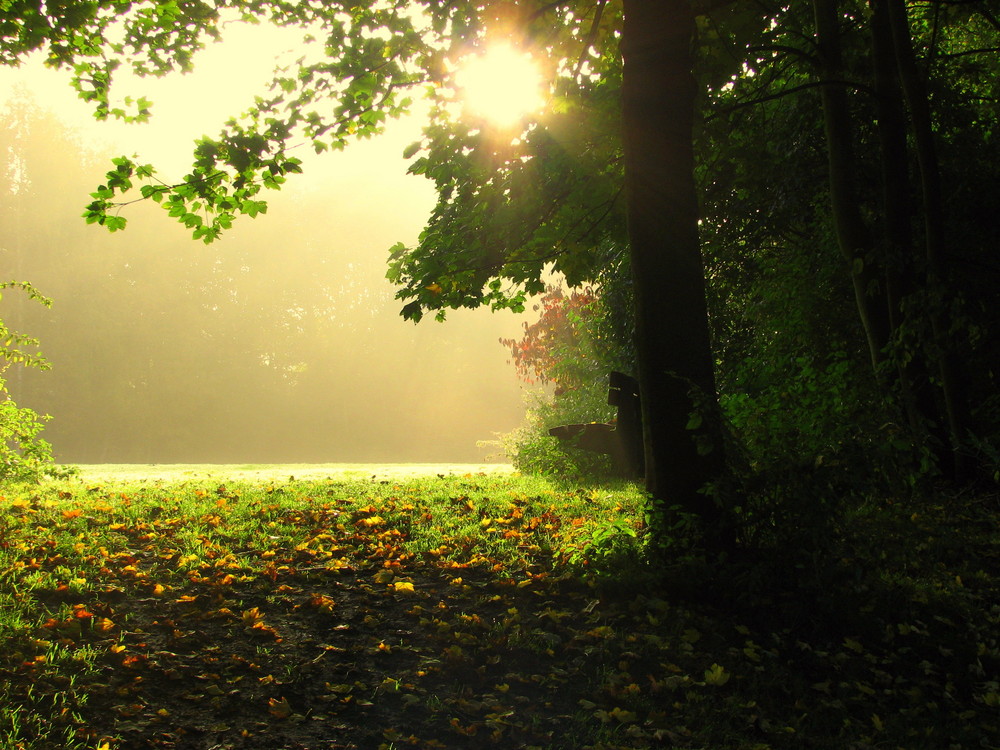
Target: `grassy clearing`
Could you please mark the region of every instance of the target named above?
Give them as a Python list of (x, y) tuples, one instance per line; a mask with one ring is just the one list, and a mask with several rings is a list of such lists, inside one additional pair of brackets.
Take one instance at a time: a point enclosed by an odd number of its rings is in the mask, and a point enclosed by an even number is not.
[(1000, 694), (997, 503), (994, 497), (903, 510), (887, 504), (857, 516), (855, 533), (821, 589), (799, 590), (761, 565), (737, 567), (717, 591), (700, 591), (688, 581), (655, 582), (641, 566), (635, 539), (643, 498), (634, 488), (566, 488), (538, 479), (493, 474), (290, 480), (281, 468), (265, 480), (191, 476), (185, 479), (99, 480), (95, 477), (0, 490), (0, 748), (17, 750), (169, 748), (532, 748), (996, 748)]
[(95, 464), (73, 467), (84, 482), (184, 482), (192, 480), (266, 482), (300, 480), (340, 480), (363, 479), (394, 480), (407, 478), (437, 476), (463, 476), (469, 474), (509, 474), (514, 470), (510, 464), (405, 463), (401, 464), (331, 463), (327, 464)]

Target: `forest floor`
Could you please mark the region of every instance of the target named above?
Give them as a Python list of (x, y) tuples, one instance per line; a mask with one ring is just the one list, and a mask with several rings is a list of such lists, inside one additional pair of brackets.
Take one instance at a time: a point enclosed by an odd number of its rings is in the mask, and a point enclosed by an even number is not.
[(820, 562), (805, 550), (734, 565), (715, 579), (694, 566), (655, 575), (641, 561), (642, 494), (632, 486), (572, 488), (540, 479), (482, 472), (436, 476), (226, 479), (217, 476), (135, 480), (91, 475), (41, 485), (0, 488), (0, 749), (177, 750), (303, 750), (429, 748), (907, 748), (1000, 748), (1000, 496), (984, 494), (866, 506), (849, 519), (835, 556)]

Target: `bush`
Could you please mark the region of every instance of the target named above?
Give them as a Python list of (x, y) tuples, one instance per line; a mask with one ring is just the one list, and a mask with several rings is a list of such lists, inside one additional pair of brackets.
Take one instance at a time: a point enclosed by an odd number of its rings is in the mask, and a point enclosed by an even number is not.
[(518, 377), (528, 383), (548, 387), (530, 394), (525, 424), (500, 440), (505, 452), (520, 472), (572, 478), (611, 478), (615, 473), (610, 457), (575, 448), (550, 436), (547, 430), (560, 425), (611, 421), (616, 411), (607, 404), (609, 373), (613, 370), (629, 370), (628, 353), (613, 330), (617, 313), (604, 303), (603, 295), (590, 288), (568, 291), (550, 286), (534, 308), (540, 315), (536, 323), (524, 325), (524, 334), (520, 340), (505, 339), (500, 342), (509, 349)]
[(0, 379), (0, 394), (7, 395), (0, 403), (0, 481), (29, 482), (37, 482), (54, 469), (52, 451), (49, 443), (38, 437), (49, 417), (40, 415), (28, 408), (19, 407), (4, 391), (4, 381)]
[(543, 391), (532, 392), (528, 397), (529, 402), (524, 425), (501, 438), (504, 451), (510, 457), (515, 468), (522, 473), (556, 476), (572, 479), (603, 477), (611, 477), (614, 473), (610, 457), (571, 447), (547, 433), (549, 429), (561, 425), (611, 420), (615, 410), (607, 405), (607, 383), (605, 379), (554, 395)]
[[(0, 481), (36, 482), (46, 475), (56, 473), (50, 444), (38, 437), (50, 417), (40, 415), (28, 408), (18, 406), (10, 396), (3, 375), (10, 366), (15, 364), (44, 370), (49, 368), (48, 362), (35, 351), (39, 342), (32, 337), (12, 331), (0, 319)], [(52, 303), (26, 282), (2, 282), (0, 289), (17, 288), (46, 307)]]

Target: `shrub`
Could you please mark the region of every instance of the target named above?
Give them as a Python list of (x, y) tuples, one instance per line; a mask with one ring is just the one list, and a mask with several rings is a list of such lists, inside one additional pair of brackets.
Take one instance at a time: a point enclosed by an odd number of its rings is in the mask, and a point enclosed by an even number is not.
[(620, 361), (621, 353), (612, 336), (606, 334), (608, 312), (597, 293), (591, 288), (568, 291), (550, 286), (534, 307), (540, 316), (535, 323), (524, 325), (524, 334), (519, 340), (504, 339), (500, 342), (510, 350), (512, 362), (519, 378), (542, 388), (530, 394), (525, 424), (501, 439), (504, 449), (518, 471), (572, 478), (613, 476), (613, 467), (609, 457), (574, 448), (549, 435), (548, 430), (559, 425), (607, 421), (614, 418), (615, 410), (607, 404), (608, 376), (611, 369), (625, 369)]
[[(39, 369), (48, 369), (49, 363), (37, 353), (38, 340), (11, 330), (0, 319), (0, 481), (34, 482), (55, 471), (51, 447), (48, 442), (38, 437), (49, 417), (40, 415), (28, 408), (18, 406), (10, 396), (3, 375), (10, 366), (17, 365)], [(0, 282), (0, 290), (11, 288), (18, 289), (45, 306), (52, 303), (26, 282)]]

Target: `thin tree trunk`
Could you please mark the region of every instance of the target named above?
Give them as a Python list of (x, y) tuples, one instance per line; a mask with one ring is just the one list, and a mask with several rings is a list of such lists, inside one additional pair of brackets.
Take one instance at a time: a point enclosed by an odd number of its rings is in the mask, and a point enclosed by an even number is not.
[[(847, 91), (839, 84), (829, 84), (821, 87), (821, 95), (827, 144), (831, 203), (837, 241), (840, 251), (849, 265), (856, 304), (866, 337), (873, 368), (878, 371), (884, 359), (885, 346), (891, 341), (888, 308), (884, 301), (883, 273), (873, 251), (872, 237), (860, 210), (860, 199), (855, 179), (857, 169)], [(820, 80), (835, 81), (844, 79), (840, 38), (838, 0), (813, 0), (820, 64)]]
[(964, 372), (953, 343), (949, 338), (950, 322), (948, 318), (946, 289), (941, 273), (941, 264), (946, 242), (946, 232), (940, 173), (933, 131), (929, 99), (916, 65), (905, 0), (885, 0), (902, 91), (910, 113), (920, 175), (926, 249), (927, 288), (931, 295), (930, 321), (934, 339), (932, 347), (936, 355), (951, 441), (955, 459), (954, 474), (961, 479), (969, 469), (961, 449), (971, 424), (970, 410), (963, 384)]
[[(717, 411), (713, 357), (710, 342), (703, 266), (699, 243), (692, 132), (697, 85), (692, 74), (691, 48), (695, 28), (693, 11), (686, 0), (624, 0), (623, 55), (623, 116), (628, 229), (635, 296), (637, 365), (642, 405), (647, 488), (663, 512), (674, 506), (698, 515), (704, 523), (706, 545), (717, 550), (730, 543), (725, 516), (712, 497), (701, 492), (709, 482), (722, 478), (725, 464)], [(695, 429), (691, 418), (699, 405), (706, 410), (700, 427)]]

